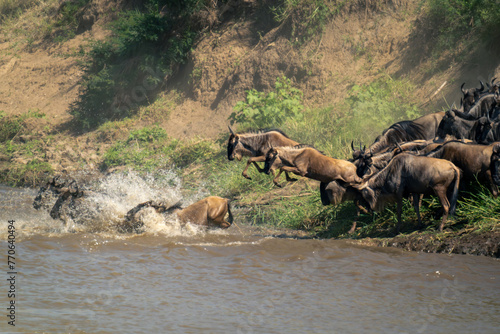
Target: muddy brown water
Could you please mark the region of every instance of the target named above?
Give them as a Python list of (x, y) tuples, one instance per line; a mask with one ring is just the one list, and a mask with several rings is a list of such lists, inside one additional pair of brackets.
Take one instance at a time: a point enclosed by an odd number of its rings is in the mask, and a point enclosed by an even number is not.
[[(144, 233), (137, 235), (116, 233), (111, 230), (88, 230), (62, 224), (31, 208), (34, 191), (0, 187), (0, 231), (1, 235), (0, 288), (0, 332), (51, 333), (498, 333), (500, 326), (500, 264), (497, 259), (473, 256), (416, 253), (393, 249), (357, 246), (346, 241), (293, 238), (282, 231), (271, 232), (240, 224), (224, 231), (204, 231), (192, 226), (183, 227), (150, 218), (154, 222)], [(8, 298), (9, 282), (7, 263), (8, 245), (8, 222), (15, 219), (15, 298)], [(15, 327), (8, 324), (9, 302), (15, 300)]]

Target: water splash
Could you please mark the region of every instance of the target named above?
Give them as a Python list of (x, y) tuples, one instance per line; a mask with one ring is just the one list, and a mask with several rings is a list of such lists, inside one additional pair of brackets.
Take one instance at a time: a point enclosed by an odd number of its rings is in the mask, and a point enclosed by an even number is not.
[[(125, 235), (119, 231), (123, 225), (127, 212), (138, 204), (151, 200), (171, 205), (181, 201), (184, 207), (206, 196), (205, 189), (200, 189), (193, 195), (183, 197), (182, 180), (174, 170), (164, 170), (153, 174), (141, 175), (135, 172), (117, 173), (110, 174), (85, 186), (85, 196), (79, 199), (72, 209), (71, 216), (65, 215), (65, 223), (60, 220), (55, 220), (50, 217), (47, 209), (34, 210), (32, 202), (37, 193), (34, 189), (0, 188), (0, 234), (5, 237), (8, 220), (16, 220), (18, 228), (18, 236), (27, 236), (39, 234), (48, 236), (71, 233), (98, 233), (121, 238)], [(174, 214), (169, 215), (157, 213), (153, 208), (141, 210), (139, 218), (143, 224), (142, 233), (170, 236), (187, 236), (205, 233), (205, 229), (195, 225), (189, 224), (182, 226)], [(49, 203), (49, 209), (54, 203)]]

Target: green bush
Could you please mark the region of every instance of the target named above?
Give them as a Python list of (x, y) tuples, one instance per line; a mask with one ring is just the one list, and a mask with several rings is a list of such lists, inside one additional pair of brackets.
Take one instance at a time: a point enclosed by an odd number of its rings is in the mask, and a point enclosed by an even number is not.
[(275, 85), (275, 90), (268, 93), (259, 92), (254, 89), (247, 91), (247, 96), (245, 101), (238, 102), (229, 118), (233, 125), (235, 121), (240, 125), (240, 129), (275, 127), (279, 127), (289, 119), (300, 120), (303, 118), (303, 113), (304, 107), (302, 103), (303, 94), (299, 89), (292, 87), (291, 80), (285, 77), (277, 78)]
[(488, 42), (498, 50), (498, 40), (500, 37), (500, 7), (497, 1), (485, 0), (427, 0), (424, 9), (424, 15), (431, 22), (433, 29), (438, 30), (439, 34), (437, 41), (433, 47), (434, 51), (438, 53), (444, 50), (453, 49), (457, 48), (457, 45), (462, 44), (468, 40), (471, 35), (477, 32), (479, 36)]
[(381, 132), (393, 123), (403, 120), (411, 120), (421, 116), (418, 111), (417, 104), (413, 97), (414, 86), (409, 81), (402, 79), (394, 79), (389, 76), (384, 76), (370, 84), (360, 85), (354, 85), (349, 91), (345, 100), (334, 107), (327, 107), (319, 109), (306, 110), (302, 121), (297, 121), (289, 119), (282, 129), (292, 138), (298, 141), (315, 146), (326, 154), (338, 158), (349, 158), (351, 152), (350, 143), (354, 140), (357, 146), (360, 142), (366, 145), (370, 145)]
[(84, 70), (80, 98), (73, 106), (71, 112), (84, 127), (89, 129), (109, 120), (114, 120), (132, 115), (142, 105), (146, 104), (158, 91), (166, 75), (171, 74), (177, 65), (185, 62), (195, 40), (202, 29), (192, 17), (193, 13), (204, 8), (206, 2), (202, 0), (148, 0), (140, 8), (119, 13), (118, 18), (109, 25), (112, 34), (110, 38), (104, 41), (96, 41), (89, 43), (87, 51), (83, 52), (82, 66)]

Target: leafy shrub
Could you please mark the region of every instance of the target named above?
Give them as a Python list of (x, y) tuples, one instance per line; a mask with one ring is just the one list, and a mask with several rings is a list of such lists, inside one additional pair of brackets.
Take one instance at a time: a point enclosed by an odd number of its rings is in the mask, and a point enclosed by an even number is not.
[(241, 127), (245, 129), (253, 128), (280, 127), (287, 119), (302, 120), (304, 107), (302, 103), (303, 94), (299, 89), (292, 87), (291, 80), (285, 77), (277, 78), (275, 85), (275, 90), (268, 93), (259, 92), (254, 89), (247, 91), (246, 101), (241, 101), (237, 103), (234, 109), (235, 111), (229, 117), (231, 124), (238, 122)]
[(159, 89), (165, 76), (173, 72), (176, 65), (185, 62), (200, 29), (191, 18), (194, 12), (205, 7), (205, 0), (147, 0), (142, 8), (119, 13), (118, 18), (109, 25), (113, 36), (105, 41), (95, 41), (89, 44), (88, 49), (84, 54), (82, 64), (84, 71), (80, 98), (73, 106), (71, 112), (85, 128), (92, 128), (108, 120), (114, 120), (129, 116), (150, 99)]
[(424, 17), (431, 22), (433, 29), (438, 31), (439, 35), (437, 41), (433, 47), (435, 52), (456, 48), (458, 44), (462, 43), (468, 39), (471, 34), (475, 32), (493, 46), (498, 48), (498, 40), (500, 37), (500, 7), (497, 1), (483, 0), (427, 0), (424, 10)]
[(313, 145), (328, 155), (338, 158), (349, 158), (351, 152), (350, 143), (354, 140), (357, 145), (361, 142), (367, 145), (371, 144), (378, 135), (392, 124), (402, 120), (411, 120), (421, 116), (418, 111), (417, 104), (413, 97), (414, 86), (409, 81), (393, 79), (387, 75), (369, 84), (355, 85), (349, 91), (345, 100), (336, 106), (304, 111), (304, 118), (300, 121), (288, 120), (283, 129), (290, 137), (302, 143)]

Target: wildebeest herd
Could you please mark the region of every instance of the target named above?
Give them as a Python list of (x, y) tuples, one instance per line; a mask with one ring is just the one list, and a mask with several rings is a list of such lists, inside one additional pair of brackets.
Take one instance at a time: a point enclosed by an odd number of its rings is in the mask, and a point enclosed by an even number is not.
[[(439, 230), (443, 230), (449, 214), (454, 213), (460, 188), (477, 180), (487, 186), (493, 196), (497, 197), (500, 180), (500, 83), (493, 80), (485, 86), (481, 81), (479, 88), (464, 89), (465, 83), (460, 88), (463, 95), (460, 108), (429, 114), (416, 119), (398, 122), (388, 128), (368, 147), (356, 149), (351, 141), (352, 159), (347, 160), (329, 157), (313, 147), (296, 142), (279, 130), (263, 130), (238, 134), (229, 127), (230, 134), (227, 146), (227, 156), (229, 160), (240, 160), (245, 156), (249, 158), (242, 174), (246, 179), (251, 179), (246, 172), (252, 163), (260, 173), (274, 174), (273, 183), (279, 187), (279, 177), (283, 171), (288, 182), (296, 181), (289, 173), (319, 181), (321, 201), (323, 205), (336, 205), (345, 201), (353, 201), (358, 209), (366, 213), (382, 210), (389, 202), (397, 202), (398, 232), (401, 224), (402, 199), (408, 197), (412, 198), (418, 221), (421, 226), (419, 209), (422, 196), (429, 193), (437, 196), (444, 210)], [(172, 205), (153, 201), (142, 202), (128, 211), (118, 226), (123, 232), (140, 231), (143, 224), (136, 216), (144, 209), (151, 208), (160, 213), (174, 213), (182, 224), (189, 222), (208, 227), (228, 228), (233, 222), (229, 200), (215, 196), (210, 196), (182, 209), (177, 203)], [(48, 208), (51, 218), (76, 221), (93, 217), (83, 217), (80, 203), (85, 193), (74, 180), (55, 177), (39, 190), (33, 204), (36, 209)], [(259, 167), (258, 162), (264, 162), (264, 168)], [(225, 215), (229, 213), (229, 221), (225, 221)]]
[[(406, 197), (412, 197), (419, 224), (421, 220), (419, 209), (421, 196), (432, 192), (438, 197), (443, 209), (443, 216), (439, 229), (443, 230), (449, 214), (454, 214), (460, 187), (476, 180), (485, 184), (496, 198), (500, 184), (500, 84), (494, 79), (485, 86), (481, 81), (479, 88), (464, 89), (465, 83), (461, 87), (463, 96), (460, 109), (452, 107), (448, 110), (393, 124), (387, 129), (368, 147), (356, 149), (351, 141), (352, 159), (346, 160), (329, 157), (313, 147), (296, 142), (279, 130), (268, 130), (238, 134), (231, 129), (227, 148), (228, 160), (250, 156), (242, 176), (248, 178), (247, 167), (253, 163), (259, 172), (277, 174), (272, 181), (278, 186), (280, 173), (285, 172), (287, 181), (294, 181), (287, 173), (291, 173), (319, 181), (322, 205), (337, 204), (349, 200), (354, 201), (357, 207), (365, 212), (382, 210), (389, 202), (397, 202), (398, 232), (401, 223), (402, 200)], [(257, 162), (265, 162), (264, 168), (258, 167)]]

